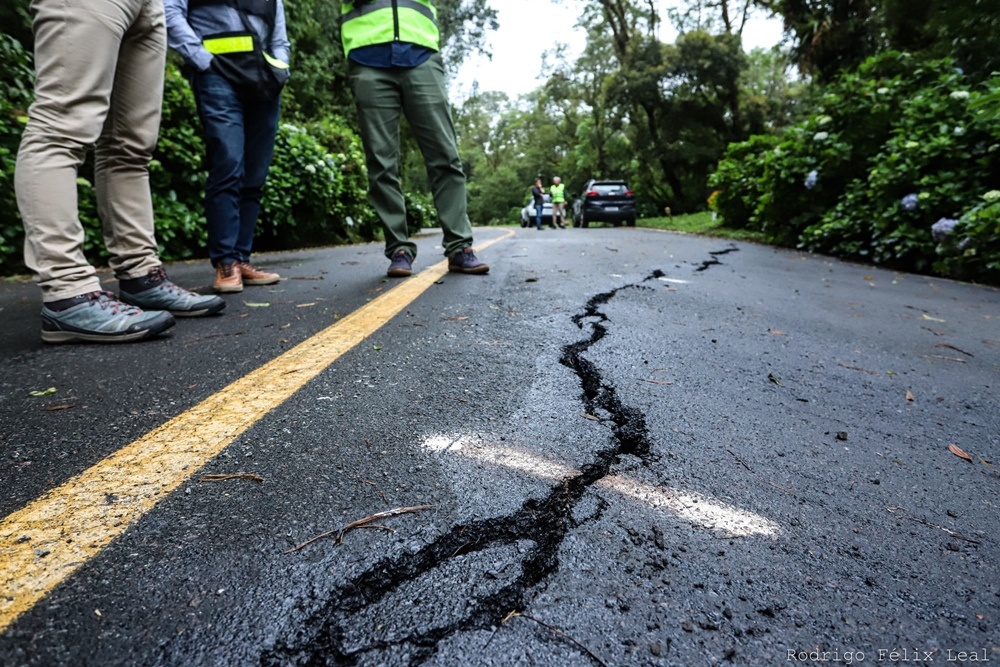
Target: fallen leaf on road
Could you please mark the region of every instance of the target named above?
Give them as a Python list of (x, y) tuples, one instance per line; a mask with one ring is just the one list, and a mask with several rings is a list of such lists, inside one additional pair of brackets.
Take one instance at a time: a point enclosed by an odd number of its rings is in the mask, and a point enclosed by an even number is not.
[(41, 409), (44, 411), (59, 411), (74, 408), (76, 406), (69, 404), (64, 405), (51, 406), (47, 407)]
[(768, 380), (775, 384), (780, 386), (780, 382), (776, 376), (772, 373), (769, 373), (768, 378)]
[(244, 305), (251, 308), (260, 308), (269, 307), (271, 303), (265, 302), (248, 302), (244, 301)]
[(448, 317), (442, 318), (442, 321), (461, 321), (469, 319), (469, 317), (467, 316), (455, 316), (451, 317)]
[(911, 402), (915, 401), (915, 397), (913, 393), (909, 390), (907, 390), (906, 395), (906, 400)]
[(585, 413), (580, 413), (580, 417), (581, 416), (589, 420), (596, 421), (600, 421), (600, 418), (597, 417), (593, 415)]
[(777, 336), (787, 336), (787, 334), (786, 333), (779, 330), (770, 330), (769, 328), (768, 332), (769, 334)]
[(970, 462), (974, 462), (971, 456), (965, 452), (955, 444), (950, 444), (948, 447), (949, 451), (955, 455)]
[(942, 323), (946, 322), (946, 320), (937, 318), (930, 316), (925, 313), (921, 317), (925, 320)]
[(311, 307), (317, 305), (317, 303), (315, 302), (310, 302), (308, 303), (304, 303), (296, 305), (297, 308), (302, 308)]
[(57, 389), (54, 387), (50, 387), (44, 390), (33, 390), (28, 393), (33, 397), (40, 397), (53, 394), (57, 392)]

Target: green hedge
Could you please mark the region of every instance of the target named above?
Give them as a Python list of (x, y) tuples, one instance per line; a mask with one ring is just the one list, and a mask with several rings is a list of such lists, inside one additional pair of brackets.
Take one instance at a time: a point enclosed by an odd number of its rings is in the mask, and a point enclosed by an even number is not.
[[(283, 122), (279, 129), (273, 161), (264, 193), (263, 206), (255, 250), (294, 248), (375, 240), (382, 234), (367, 198), (367, 178), (361, 141), (342, 119), (328, 118), (313, 122), (295, 123)], [(166, 66), (163, 114), (158, 144), (149, 170), (160, 255), (166, 261), (206, 257), (206, 228), (202, 202), (205, 173), (202, 166), (204, 150), (201, 129), (189, 85), (172, 58)], [(5, 63), (0, 76), (0, 274), (7, 275), (24, 271), (22, 259), (23, 231), (14, 196), (13, 177), (17, 150), (32, 96), (33, 76), (30, 57), (15, 39), (0, 33), (0, 55)], [(85, 231), (85, 254), (97, 265), (107, 261), (93, 187), (92, 163), (89, 159), (81, 169), (78, 181), (80, 219)], [(407, 193), (408, 220), (412, 231), (436, 222), (436, 212), (423, 195)]]
[[(982, 196), (1000, 187), (1000, 73), (973, 87), (949, 60), (923, 61), (904, 53), (888, 53), (871, 59), (823, 90), (810, 117), (777, 136), (763, 136), (730, 146), (711, 182), (718, 191), (712, 203), (727, 225), (761, 232), (772, 242), (898, 268), (995, 282), (1000, 251), (990, 211)], [(949, 227), (964, 246), (960, 253), (953, 238), (934, 239), (932, 228), (940, 220), (961, 220), (961, 225)]]

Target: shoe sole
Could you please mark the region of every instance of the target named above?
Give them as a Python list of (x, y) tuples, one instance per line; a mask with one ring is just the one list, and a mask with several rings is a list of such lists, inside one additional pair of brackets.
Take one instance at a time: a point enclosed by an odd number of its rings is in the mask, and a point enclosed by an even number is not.
[(387, 271), (387, 277), (409, 277), (412, 275), (412, 271), (403, 269), (396, 269)]
[(220, 301), (222, 302), (199, 310), (190, 310), (186, 311), (172, 310), (168, 311), (173, 315), (179, 317), (197, 317), (210, 315), (218, 313), (226, 307), (226, 301)]
[(449, 266), (448, 271), (452, 272), (476, 275), (488, 273), (489, 267), (484, 265), (484, 266), (477, 267), (472, 269), (467, 269), (460, 267)]
[(217, 293), (238, 293), (243, 291), (243, 287), (242, 284), (238, 286), (213, 286), (213, 290)]
[(171, 317), (151, 328), (127, 334), (102, 334), (98, 333), (90, 334), (82, 332), (66, 331), (41, 331), (41, 338), (44, 343), (57, 344), (79, 342), (108, 343), (120, 343), (133, 342), (154, 337), (174, 326), (175, 322)]
[(242, 281), (243, 285), (260, 286), (270, 285), (279, 283), (281, 279), (280, 276), (272, 279), (249, 279), (244, 277)]

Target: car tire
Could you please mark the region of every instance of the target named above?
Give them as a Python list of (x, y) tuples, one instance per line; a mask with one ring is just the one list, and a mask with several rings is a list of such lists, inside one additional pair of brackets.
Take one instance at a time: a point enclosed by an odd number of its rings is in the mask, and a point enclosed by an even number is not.
[(636, 225), (636, 216), (635, 218), (634, 216), (629, 218), (626, 222), (627, 226), (630, 227), (635, 227)]
[(527, 221), (522, 215), (520, 219), (520, 226), (525, 229), (528, 225)]
[(580, 225), (583, 228), (588, 228), (589, 224), (589, 222), (584, 214), (581, 214), (581, 218)]

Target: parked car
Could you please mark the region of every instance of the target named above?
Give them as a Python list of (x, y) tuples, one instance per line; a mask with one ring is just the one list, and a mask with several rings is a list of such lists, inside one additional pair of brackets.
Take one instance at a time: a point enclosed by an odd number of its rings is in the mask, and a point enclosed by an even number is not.
[[(536, 212), (533, 197), (529, 197), (526, 204), (522, 209), (520, 215), (520, 225), (522, 228), (536, 225)], [(553, 225), (551, 195), (543, 194), (543, 200), (542, 225)]]
[(630, 189), (626, 181), (610, 179), (596, 180), (592, 179), (584, 186), (581, 196), (573, 203), (573, 226), (587, 228), (591, 222), (599, 222), (610, 223), (617, 227), (623, 225), (636, 226), (636, 208), (634, 192)]

